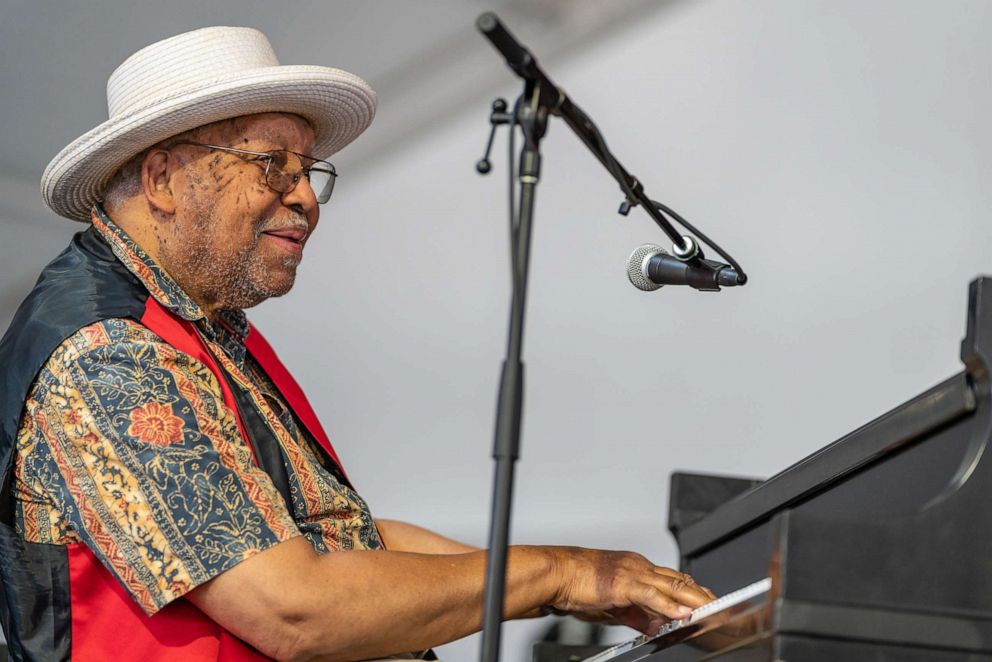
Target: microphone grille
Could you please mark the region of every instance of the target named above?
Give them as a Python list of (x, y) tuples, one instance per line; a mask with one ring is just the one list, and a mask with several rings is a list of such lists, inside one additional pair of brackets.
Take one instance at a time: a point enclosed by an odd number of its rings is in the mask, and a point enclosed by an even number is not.
[(643, 291), (654, 291), (664, 286), (653, 282), (648, 278), (647, 266), (651, 258), (659, 254), (667, 254), (667, 252), (659, 246), (654, 244), (644, 244), (633, 251), (627, 261), (627, 276), (631, 283), (637, 288)]

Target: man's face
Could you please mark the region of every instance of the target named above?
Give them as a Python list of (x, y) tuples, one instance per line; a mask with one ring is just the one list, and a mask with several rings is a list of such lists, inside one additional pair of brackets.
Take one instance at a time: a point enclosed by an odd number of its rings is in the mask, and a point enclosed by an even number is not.
[[(158, 224), (159, 253), (168, 272), (197, 301), (215, 310), (251, 307), (270, 297), (283, 295), (292, 287), (306, 240), (317, 225), (319, 213), (315, 195), (304, 177), (289, 194), (270, 190), (265, 181), (265, 161), (199, 146), (179, 145), (168, 150), (183, 159), (184, 165), (175, 175), (177, 206), (171, 223)], [(308, 123), (296, 115), (270, 113), (237, 118), (196, 135), (195, 141), (259, 152), (283, 149), (308, 155), (313, 146), (314, 134)]]

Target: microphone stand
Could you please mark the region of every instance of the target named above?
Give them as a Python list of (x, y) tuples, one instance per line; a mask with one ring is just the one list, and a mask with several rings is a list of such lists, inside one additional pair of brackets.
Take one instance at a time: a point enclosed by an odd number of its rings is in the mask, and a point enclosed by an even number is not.
[(493, 457), (495, 462), (489, 546), (487, 560), (481, 662), (498, 662), (504, 599), (511, 509), (515, 464), (519, 456), (524, 380), (522, 353), (524, 318), (535, 195), (541, 169), (540, 142), (546, 132), (549, 115), (560, 116), (613, 176), (626, 196), (619, 212), (625, 215), (639, 203), (672, 240), (676, 257), (696, 268), (717, 273), (716, 263), (706, 260), (698, 244), (692, 237), (679, 235), (662, 211), (693, 231), (732, 265), (738, 273), (738, 285), (746, 283), (746, 276), (735, 260), (664, 204), (651, 201), (638, 180), (627, 172), (610, 152), (594, 123), (539, 68), (535, 58), (511, 35), (492, 12), (479, 16), (477, 27), (504, 56), (509, 67), (524, 80), (524, 91), (510, 114), (505, 113), (506, 105), (501, 99), (494, 102), (491, 117), (492, 129), (484, 158), (477, 163), (477, 170), (484, 175), (491, 167), (487, 159), (498, 124), (520, 125), (524, 140), (518, 167), (520, 198), (517, 224), (511, 226), (512, 295), (507, 350), (502, 366), (494, 439)]
[(493, 453), (495, 468), (485, 595), (484, 625), (482, 643), (482, 660), (494, 662), (498, 661), (509, 537), (509, 529), (515, 465), (519, 455), (524, 379), (524, 365), (522, 359), (524, 320), (534, 202), (541, 169), (540, 142), (546, 132), (551, 96), (546, 86), (533, 78), (525, 80), (525, 89), (519, 102), (514, 106), (516, 113), (507, 118), (511, 132), (515, 123), (520, 126), (524, 139), (518, 168), (520, 188), (518, 225), (511, 234), (512, 294), (506, 357), (502, 365)]

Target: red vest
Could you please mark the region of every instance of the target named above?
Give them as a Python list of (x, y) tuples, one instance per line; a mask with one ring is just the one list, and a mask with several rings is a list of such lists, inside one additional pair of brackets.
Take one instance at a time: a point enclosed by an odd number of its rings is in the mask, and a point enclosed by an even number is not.
[[(68, 546), (72, 611), (72, 659), (84, 661), (126, 659), (144, 662), (214, 660), (229, 662), (268, 659), (217, 624), (185, 598), (174, 601), (149, 618), (83, 542)], [(177, 317), (149, 296), (141, 323), (176, 349), (193, 357), (213, 371), (222, 390), (225, 403), (237, 413), (238, 407), (220, 368), (192, 323)], [(249, 352), (275, 384), (301, 422), (339, 465), (338, 459), (311, 406), (298, 385), (261, 334), (253, 326), (246, 343)], [(239, 413), (238, 425), (246, 444), (250, 444)], [(118, 634), (123, 632), (128, 634), (122, 641)]]

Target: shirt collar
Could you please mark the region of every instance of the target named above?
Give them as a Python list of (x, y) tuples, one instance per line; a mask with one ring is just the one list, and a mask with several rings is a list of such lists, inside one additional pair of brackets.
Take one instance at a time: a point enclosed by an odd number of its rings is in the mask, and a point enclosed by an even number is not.
[(93, 226), (110, 247), (117, 258), (142, 284), (157, 302), (183, 319), (194, 322), (213, 340), (226, 335), (225, 331), (230, 331), (242, 342), (247, 335), (250, 327), (242, 310), (226, 310), (220, 312), (215, 323), (211, 324), (202, 310), (163, 269), (149, 255), (109, 218), (101, 205), (96, 204), (91, 214)]

